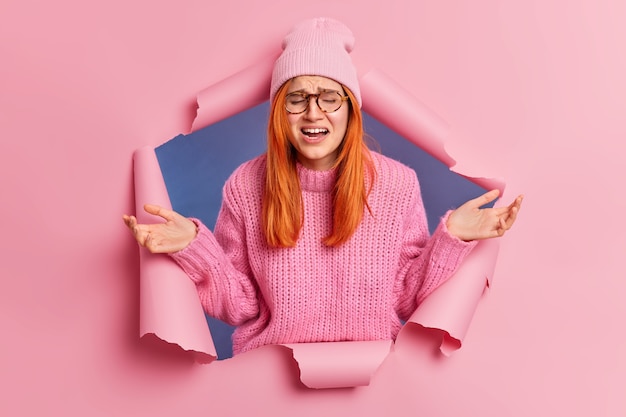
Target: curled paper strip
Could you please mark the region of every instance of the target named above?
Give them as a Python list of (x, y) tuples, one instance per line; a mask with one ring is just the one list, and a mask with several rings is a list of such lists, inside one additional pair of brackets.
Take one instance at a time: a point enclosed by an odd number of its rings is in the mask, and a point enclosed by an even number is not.
[(287, 344), (283, 345), (292, 350), (294, 359), (298, 362), (300, 370), (300, 378), (303, 384), (310, 388), (338, 388), (362, 386), (369, 385), (371, 378), (387, 356), (393, 344), (392, 340), (382, 340), (380, 341), (364, 341), (342, 342)]
[[(140, 337), (149, 334), (153, 334), (164, 341), (177, 344), (184, 350), (198, 352), (198, 361), (205, 362), (213, 360), (217, 356), (211, 335), (207, 328), (206, 320), (193, 283), (171, 258), (162, 254), (152, 254), (144, 248), (140, 248)], [(143, 207), (146, 203), (155, 204), (171, 209), (171, 205), (155, 153), (153, 148), (145, 147), (134, 152), (134, 170), (136, 215), (139, 223), (155, 223), (163, 220), (144, 212)]]
[(418, 307), (398, 336), (397, 340), (401, 340), (402, 334), (411, 328), (411, 322), (424, 327), (444, 330), (444, 336), (440, 348), (442, 353), (448, 356), (454, 351), (460, 348), (480, 299), (493, 274), (499, 247), (499, 242), (495, 240), (486, 240), (478, 243), (472, 251), (464, 260), (454, 275), (446, 282), (429, 295)]
[[(450, 168), (456, 164), (455, 160), (446, 153), (444, 142), (450, 135), (450, 127), (442, 118), (379, 70), (372, 69), (360, 78), (360, 85), (363, 98), (363, 110)], [(465, 177), (470, 181), (486, 189), (499, 189), (502, 196), (504, 189), (504, 183), (493, 179)]]
[(360, 78), (360, 86), (363, 97), (363, 110), (371, 115), (393, 130), (448, 166), (454, 166), (455, 162), (444, 150), (444, 140), (449, 136), (449, 126), (440, 117), (379, 70), (373, 69)]
[(198, 111), (195, 119), (192, 124), (191, 132), (194, 132), (263, 102), (269, 99), (270, 82), (273, 66), (277, 57), (274, 56), (249, 67), (201, 91), (197, 96)]

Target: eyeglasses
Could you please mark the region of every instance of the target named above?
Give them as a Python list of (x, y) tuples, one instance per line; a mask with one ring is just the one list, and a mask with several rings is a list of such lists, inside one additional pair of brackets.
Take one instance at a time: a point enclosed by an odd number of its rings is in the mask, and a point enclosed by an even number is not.
[(342, 106), (343, 102), (349, 99), (349, 97), (341, 95), (338, 91), (326, 91), (318, 94), (309, 94), (302, 92), (292, 92), (286, 96), (285, 105), (287, 112), (294, 114), (302, 113), (307, 110), (311, 97), (315, 97), (316, 103), (321, 110), (326, 113), (331, 113), (337, 111)]

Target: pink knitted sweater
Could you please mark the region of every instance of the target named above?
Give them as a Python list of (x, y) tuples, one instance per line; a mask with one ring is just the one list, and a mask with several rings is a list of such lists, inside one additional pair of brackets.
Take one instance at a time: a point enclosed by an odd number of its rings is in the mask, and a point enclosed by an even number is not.
[(366, 210), (362, 222), (348, 242), (335, 248), (325, 246), (321, 240), (331, 231), (332, 191), (337, 172), (309, 170), (298, 164), (304, 207), (304, 220), (299, 241), (295, 248), (272, 248), (267, 245), (261, 226), (262, 191), (264, 186), (265, 155), (244, 163), (234, 172), (224, 186), (222, 207), (213, 234), (197, 220), (199, 233), (188, 247), (171, 255), (196, 284), (201, 302), (207, 313), (237, 327), (233, 335), (233, 350), (236, 354), (267, 344), (331, 341), (395, 339), (403, 320), (407, 320), (422, 300), (450, 276), (473, 247), (474, 242), (464, 242), (449, 234), (445, 226), (445, 217), (430, 238), (417, 178), (413, 170), (380, 154), (372, 153), (377, 171), (377, 180), (368, 199), (373, 215)]

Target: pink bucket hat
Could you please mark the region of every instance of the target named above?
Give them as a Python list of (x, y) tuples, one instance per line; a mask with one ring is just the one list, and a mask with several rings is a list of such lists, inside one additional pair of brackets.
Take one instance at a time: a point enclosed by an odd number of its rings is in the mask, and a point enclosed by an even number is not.
[(356, 98), (360, 107), (362, 103), (356, 70), (349, 54), (352, 50), (354, 45), (354, 37), (349, 28), (339, 21), (329, 18), (315, 18), (299, 23), (284, 39), (282, 44), (283, 52), (276, 61), (273, 71), (270, 90), (270, 100), (273, 100), (276, 93), (284, 83), (292, 78), (303, 75), (310, 75), (323, 76), (334, 80), (349, 88)]

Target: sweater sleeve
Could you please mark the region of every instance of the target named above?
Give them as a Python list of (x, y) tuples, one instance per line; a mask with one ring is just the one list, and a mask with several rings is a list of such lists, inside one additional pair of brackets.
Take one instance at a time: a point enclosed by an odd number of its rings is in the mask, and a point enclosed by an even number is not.
[(450, 234), (447, 228), (446, 223), (451, 211), (447, 212), (441, 219), (439, 224), (432, 236), (429, 236), (426, 216), (417, 179), (415, 176), (415, 181), (411, 191), (409, 209), (405, 215), (404, 224), (404, 237), (402, 245), (398, 275), (395, 282), (396, 306), (399, 317), (403, 320), (407, 320), (423, 300), (437, 288), (453, 275), (460, 264), (476, 244), (475, 241), (465, 242)]
[(258, 315), (258, 307), (257, 289), (254, 283), (248, 262), (245, 241), (245, 232), (242, 224), (237, 221), (227, 204), (223, 203), (217, 220), (214, 234), (201, 222), (197, 219), (191, 219), (198, 225), (198, 235), (185, 249), (169, 255), (177, 262), (196, 285), (200, 300), (205, 311), (210, 315), (233, 325), (238, 325)]

